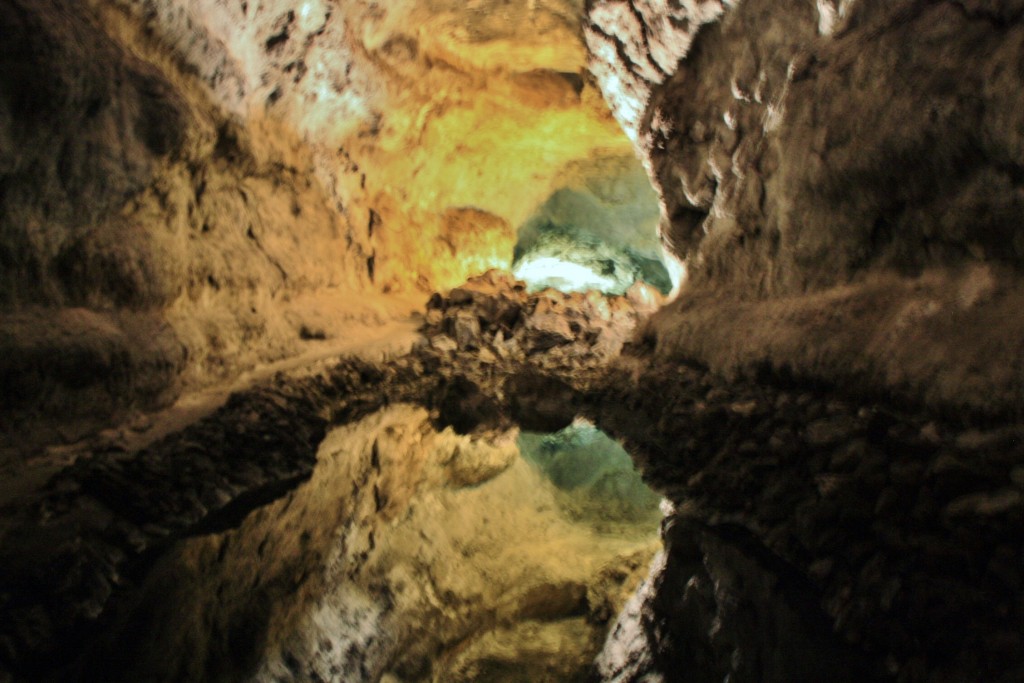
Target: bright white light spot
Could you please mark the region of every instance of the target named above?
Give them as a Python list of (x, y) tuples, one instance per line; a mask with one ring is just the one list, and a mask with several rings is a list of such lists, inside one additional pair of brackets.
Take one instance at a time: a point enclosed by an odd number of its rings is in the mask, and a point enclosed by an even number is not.
[(613, 277), (602, 275), (582, 265), (552, 257), (541, 257), (534, 259), (524, 259), (514, 269), (515, 277), (526, 282), (530, 289), (549, 287), (568, 292), (579, 292), (593, 290), (607, 291), (615, 289), (620, 283)]
[(663, 248), (663, 262), (668, 272), (672, 287), (671, 291), (669, 295), (669, 300), (674, 300), (681, 291), (687, 279), (687, 271), (686, 266), (680, 259), (670, 252)]
[(322, 28), (326, 22), (326, 13), (319, 0), (309, 0), (303, 3), (299, 10), (298, 17), (298, 26), (301, 31), (308, 34), (313, 33)]

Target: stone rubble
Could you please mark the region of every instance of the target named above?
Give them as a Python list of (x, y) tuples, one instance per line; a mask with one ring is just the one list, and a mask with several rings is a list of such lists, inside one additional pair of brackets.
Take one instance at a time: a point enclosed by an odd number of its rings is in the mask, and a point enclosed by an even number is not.
[(585, 293), (566, 293), (551, 289), (528, 295), (524, 284), (497, 270), (491, 270), (454, 289), (446, 296), (435, 294), (428, 303), (424, 332), (425, 345), (451, 356), (474, 352), (481, 363), (512, 360), (521, 362), (540, 357), (544, 367), (590, 366), (605, 362), (617, 355), (631, 335), (641, 317), (652, 312), (662, 300), (661, 294), (649, 285), (638, 281), (623, 296), (609, 296), (593, 291)]

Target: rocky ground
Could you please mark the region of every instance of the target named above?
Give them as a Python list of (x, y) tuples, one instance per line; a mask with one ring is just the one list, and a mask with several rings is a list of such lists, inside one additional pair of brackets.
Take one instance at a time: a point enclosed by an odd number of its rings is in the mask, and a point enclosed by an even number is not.
[[(673, 503), (662, 528), (666, 549), (623, 614), (597, 663), (601, 680), (634, 681), (688, 669), (700, 680), (791, 680), (1012, 681), (1024, 672), (1021, 602), (1024, 518), (1024, 457), (1019, 426), (939, 419), (911, 405), (864, 399), (774, 374), (724, 378), (696, 364), (653, 360), (642, 340), (626, 344), (640, 314), (655, 302), (641, 286), (622, 297), (525, 291), (522, 285), (492, 273), (430, 300), (420, 341), (409, 355), (387, 362), (343, 361), (301, 377), (281, 375), (265, 386), (235, 396), (216, 414), (137, 453), (96, 453), (55, 477), (35, 508), (3, 537), (0, 583), (0, 662), (15, 680), (64, 678), (92, 647), (91, 636), (111, 627), (135, 602), (150, 567), (190, 537), (224, 532), (311, 476), (324, 432), (400, 402), (423, 406), (435, 426), (468, 435), (500, 434), (513, 426), (552, 432), (584, 414), (628, 445), (651, 484)], [(54, 674), (57, 652), (73, 668)]]

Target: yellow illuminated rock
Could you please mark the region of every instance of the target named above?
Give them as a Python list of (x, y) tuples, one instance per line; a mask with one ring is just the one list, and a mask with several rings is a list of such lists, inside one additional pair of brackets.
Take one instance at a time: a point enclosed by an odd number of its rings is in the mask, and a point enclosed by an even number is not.
[[(518, 229), (557, 189), (575, 183), (602, 159), (632, 157), (632, 149), (585, 72), (581, 0), (545, 0), (514, 2), (275, 0), (224, 3), (218, 0), (47, 0), (41, 4), (11, 0), (26, 11), (2, 16), (10, 47), (0, 59), (1, 91), (13, 97), (0, 108), (4, 210), (0, 218), (0, 243), (10, 256), (0, 296), (2, 355), (24, 386), (19, 409), (29, 416), (74, 414), (84, 430), (129, 409), (164, 404), (180, 390), (228, 378), (255, 366), (302, 353), (319, 340), (344, 340), (356, 325), (406, 313), (436, 289), (450, 288), (490, 268), (511, 268)], [(89, 358), (97, 372), (68, 379), (58, 365), (44, 363), (36, 372), (33, 359), (48, 356)], [(47, 386), (69, 385), (55, 402)], [(112, 358), (127, 358), (128, 368), (111, 368)]]

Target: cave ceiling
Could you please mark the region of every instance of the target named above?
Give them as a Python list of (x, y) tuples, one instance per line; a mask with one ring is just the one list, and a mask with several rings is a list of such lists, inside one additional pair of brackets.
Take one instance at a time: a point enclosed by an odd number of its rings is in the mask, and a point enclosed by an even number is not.
[[(470, 207), (498, 216), (515, 229), (555, 190), (573, 181), (582, 160), (632, 157), (632, 148), (586, 73), (586, 51), (581, 30), (582, 0), (554, 0), (530, 2), (407, 0), (396, 2), (267, 1), (242, 3), (207, 0), (169, 0), (165, 2), (122, 3), (128, 10), (148, 16), (151, 27), (200, 75), (224, 106), (243, 118), (266, 117), (286, 123), (320, 150), (321, 165), (358, 167), (379, 214), (393, 214), (393, 221), (427, 222), (451, 209)], [(509, 228), (489, 238), (501, 241), (506, 260), (512, 256)]]

